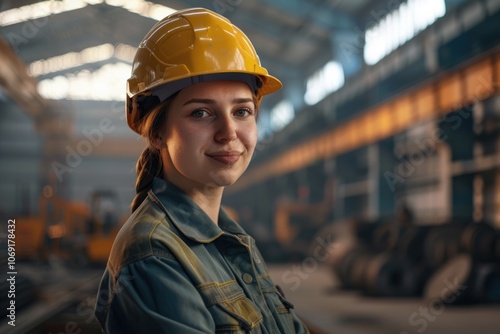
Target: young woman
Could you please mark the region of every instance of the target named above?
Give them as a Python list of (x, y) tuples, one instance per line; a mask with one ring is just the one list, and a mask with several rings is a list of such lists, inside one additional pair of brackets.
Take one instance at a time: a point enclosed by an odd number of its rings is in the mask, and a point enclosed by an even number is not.
[(137, 162), (136, 196), (132, 204), (133, 213), (116, 238), (100, 287), (95, 312), (103, 330), (108, 333), (308, 333), (293, 311), (293, 305), (280, 293), (270, 277), (253, 239), (221, 209), (221, 198), (225, 187), (234, 183), (248, 167), (257, 141), (257, 114), (262, 96), (278, 90), (282, 84), (262, 67), (251, 43), (243, 33), (222, 16), (205, 9), (195, 8), (174, 13), (156, 24), (140, 44), (133, 64), (132, 77), (128, 80), (127, 119), (130, 128), (147, 139), (149, 144)]

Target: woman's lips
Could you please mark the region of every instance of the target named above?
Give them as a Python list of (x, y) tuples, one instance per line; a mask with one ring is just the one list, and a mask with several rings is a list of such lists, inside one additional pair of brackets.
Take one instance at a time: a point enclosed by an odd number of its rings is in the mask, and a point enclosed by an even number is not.
[(214, 154), (207, 154), (207, 156), (218, 162), (228, 165), (232, 165), (236, 163), (239, 159), (241, 155), (240, 153), (218, 153)]

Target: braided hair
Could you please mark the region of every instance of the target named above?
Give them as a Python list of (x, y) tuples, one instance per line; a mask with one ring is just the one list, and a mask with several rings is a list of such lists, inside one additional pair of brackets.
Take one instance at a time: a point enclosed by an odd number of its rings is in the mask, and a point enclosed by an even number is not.
[(136, 166), (137, 178), (135, 186), (136, 194), (131, 204), (132, 213), (137, 209), (147, 196), (148, 191), (151, 189), (154, 178), (162, 175), (163, 170), (162, 161), (159, 149), (152, 145), (152, 141), (160, 137), (160, 133), (166, 121), (166, 116), (171, 103), (177, 94), (175, 94), (157, 105), (142, 119), (138, 127), (141, 134), (147, 141), (148, 145), (144, 150), (138, 159)]

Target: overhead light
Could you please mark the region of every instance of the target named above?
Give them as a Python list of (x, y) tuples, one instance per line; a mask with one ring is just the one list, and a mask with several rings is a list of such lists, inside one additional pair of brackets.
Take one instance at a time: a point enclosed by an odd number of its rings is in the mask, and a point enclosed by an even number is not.
[(439, 18), (446, 14), (446, 4), (445, 0), (409, 0), (403, 3), (395, 10), (385, 16), (365, 32), (364, 59), (367, 65), (373, 65), (402, 45), (411, 39), (428, 26), (432, 24)]
[(133, 60), (137, 51), (137, 48), (130, 45), (123, 44), (119, 44), (115, 47), (114, 52), (114, 56), (117, 58), (126, 62), (132, 63)]
[(131, 65), (119, 62), (121, 63), (107, 64), (95, 71), (83, 70), (75, 74), (70, 74), (62, 75), (52, 78), (43, 80), (39, 82), (37, 89), (41, 96), (47, 99), (60, 100), (60, 99), (69, 100), (84, 100), (107, 101), (123, 101), (125, 97), (125, 90), (124, 85), (115, 83), (125, 83), (129, 77), (131, 72)]
[(136, 48), (129, 45), (120, 44), (115, 47), (111, 44), (109, 43), (87, 48), (79, 52), (72, 52), (31, 63), (28, 68), (28, 73), (32, 76), (38, 76), (61, 71), (66, 70), (88, 64), (106, 60), (115, 57), (120, 60), (131, 63), (136, 52)]
[(331, 93), (341, 88), (344, 84), (345, 79), (342, 65), (335, 61), (330, 61), (312, 75), (308, 79), (306, 85), (306, 92), (304, 96), (304, 101), (309, 105), (314, 105)]
[(43, 1), (33, 4), (7, 10), (0, 13), (0, 26), (6, 26), (31, 20), (43, 18), (48, 16), (82, 8), (88, 5), (93, 5), (100, 4), (104, 2), (111, 6), (124, 8), (129, 11), (155, 20), (159, 20), (168, 15), (176, 11), (176, 10), (167, 6), (156, 4), (148, 1), (140, 0), (61, 0), (57, 1), (51, 0), (49, 1)]
[(175, 9), (165, 6), (142, 0), (104, 0), (107, 4), (112, 6), (121, 7), (129, 11), (155, 20), (159, 20), (172, 13), (176, 11)]
[(62, 0), (60, 1), (43, 1), (33, 4), (7, 10), (0, 13), (0, 26), (6, 26), (18, 23), (41, 18), (56, 14), (65, 12), (85, 7), (90, 3), (95, 1), (75, 0)]
[(270, 113), (270, 126), (273, 131), (277, 131), (283, 128), (293, 119), (295, 114), (293, 105), (291, 101), (287, 100), (283, 100), (274, 106)]

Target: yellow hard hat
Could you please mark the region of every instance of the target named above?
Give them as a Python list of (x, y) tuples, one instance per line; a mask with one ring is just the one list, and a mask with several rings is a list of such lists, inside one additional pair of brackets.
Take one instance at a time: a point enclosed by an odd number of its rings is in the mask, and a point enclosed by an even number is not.
[(259, 102), (263, 96), (274, 92), (282, 87), (281, 82), (276, 78), (268, 74), (267, 70), (261, 66), (257, 53), (247, 36), (226, 18), (212, 11), (202, 8), (192, 8), (174, 13), (161, 20), (149, 31), (140, 44), (133, 62), (131, 78), (127, 82), (127, 92), (126, 105), (127, 121), (130, 128), (139, 134), (138, 125), (139, 121), (156, 105), (178, 91), (195, 83), (216, 80), (237, 80), (246, 82), (254, 92)]

